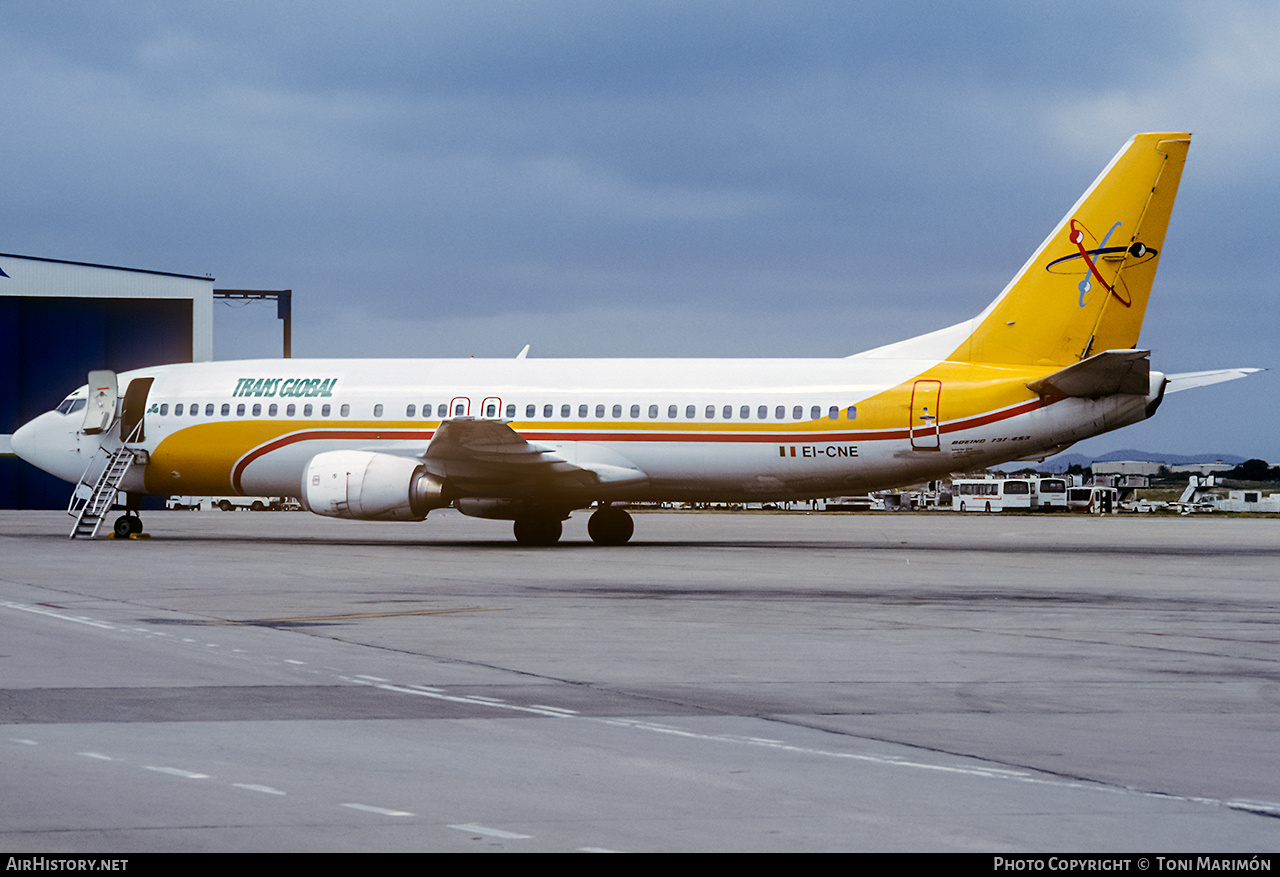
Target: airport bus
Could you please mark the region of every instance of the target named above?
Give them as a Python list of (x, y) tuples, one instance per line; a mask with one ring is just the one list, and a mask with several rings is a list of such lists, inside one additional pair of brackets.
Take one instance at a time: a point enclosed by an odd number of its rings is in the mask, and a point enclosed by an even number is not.
[(1119, 492), (1115, 487), (1098, 486), (1070, 487), (1067, 492), (1067, 506), (1072, 512), (1097, 513), (1107, 513), (1115, 511), (1118, 507)]
[(1068, 484), (1066, 478), (1054, 477), (1039, 477), (1037, 485), (1037, 507), (1048, 510), (1067, 508), (1067, 498)]
[(1034, 508), (1036, 499), (1036, 478), (985, 479), (955, 479), (952, 484), (952, 510), (961, 512), (972, 511), (997, 512), (1007, 508)]

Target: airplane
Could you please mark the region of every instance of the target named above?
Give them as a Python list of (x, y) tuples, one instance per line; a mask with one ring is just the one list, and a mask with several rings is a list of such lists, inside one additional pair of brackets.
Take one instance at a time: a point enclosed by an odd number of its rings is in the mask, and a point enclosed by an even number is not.
[(847, 357), (831, 359), (529, 359), (526, 348), (514, 359), (284, 359), (171, 364), (125, 372), (96, 371), (59, 405), (16, 430), (11, 449), (24, 460), (78, 486), (82, 514), (100, 519), (123, 490), (126, 512), (113, 524), (116, 536), (142, 533), (138, 510), (142, 494), (295, 496), (315, 514), (356, 520), (423, 521), (431, 510), (451, 507), (466, 515), (513, 521), (516, 542), (536, 547), (555, 544), (571, 511), (595, 507), (586, 529), (596, 544), (624, 545), (635, 532), (625, 502), (779, 502), (864, 493), (1015, 460), (1043, 459), (1081, 440), (1152, 417), (1166, 393), (1246, 376), (1259, 369), (1242, 368), (1169, 375), (1150, 369), (1150, 352), (1136, 347), (1190, 141), (1188, 133), (1143, 133), (1129, 140), (990, 305), (975, 317), (954, 326)]

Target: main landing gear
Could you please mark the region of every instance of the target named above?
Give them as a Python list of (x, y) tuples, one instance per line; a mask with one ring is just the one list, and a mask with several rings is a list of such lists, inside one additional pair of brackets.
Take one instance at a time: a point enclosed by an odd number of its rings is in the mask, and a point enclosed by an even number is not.
[(538, 547), (544, 547), (556, 544), (560, 539), (562, 532), (562, 524), (560, 518), (545, 514), (532, 514), (514, 518), (514, 534), (516, 541), (522, 545)]
[[(601, 506), (588, 518), (587, 531), (592, 541), (598, 545), (615, 546), (626, 544), (634, 534), (634, 522), (631, 515), (623, 509), (610, 506)], [(563, 531), (560, 517), (546, 513), (533, 513), (515, 518), (513, 527), (515, 539), (519, 544), (532, 547), (545, 547), (555, 545), (560, 539)]]
[(623, 509), (610, 506), (602, 506), (590, 516), (587, 526), (588, 533), (593, 542), (602, 545), (614, 546), (626, 544), (634, 534), (634, 522), (631, 515)]

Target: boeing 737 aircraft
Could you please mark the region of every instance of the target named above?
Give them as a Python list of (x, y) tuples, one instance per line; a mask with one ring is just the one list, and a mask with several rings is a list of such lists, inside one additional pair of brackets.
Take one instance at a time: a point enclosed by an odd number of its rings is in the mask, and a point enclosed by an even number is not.
[(78, 486), (73, 501), (77, 535), (93, 535), (122, 490), (129, 498), (115, 534), (142, 532), (137, 510), (141, 494), (298, 496), (314, 514), (362, 520), (422, 521), (431, 510), (450, 506), (469, 516), (513, 520), (516, 540), (529, 545), (553, 545), (571, 511), (596, 505), (587, 530), (598, 544), (625, 544), (633, 534), (633, 518), (617, 504), (629, 501), (784, 501), (868, 492), (1013, 460), (1045, 458), (1080, 440), (1151, 417), (1167, 392), (1242, 377), (1254, 368), (1166, 376), (1150, 368), (1149, 350), (1135, 349), (1191, 138), (1186, 133), (1147, 133), (1128, 142), (993, 302), (976, 317), (946, 329), (841, 359), (731, 359), (457, 360), (263, 360), (166, 365), (123, 373), (91, 372), (87, 384), (13, 434), (12, 449), (25, 460)]

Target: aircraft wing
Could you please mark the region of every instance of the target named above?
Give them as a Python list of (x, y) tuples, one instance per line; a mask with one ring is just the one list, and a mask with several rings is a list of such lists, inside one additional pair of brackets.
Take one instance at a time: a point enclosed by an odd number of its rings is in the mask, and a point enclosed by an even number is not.
[(1044, 395), (1095, 398), (1117, 394), (1147, 395), (1150, 391), (1150, 351), (1131, 349), (1104, 351), (1045, 376), (1026, 383), (1029, 389)]
[(1233, 368), (1166, 375), (1168, 383), (1165, 393), (1170, 393), (1232, 380), (1244, 377), (1265, 370), (1257, 368)]
[(530, 443), (502, 421), (462, 418), (444, 421), (437, 430), (423, 457), (425, 467), (431, 474), (471, 494), (503, 496), (538, 494), (592, 493), (602, 488), (646, 483), (647, 475), (624, 459), (606, 461), (582, 459), (581, 448), (577, 460), (570, 462), (552, 448), (540, 447)]

